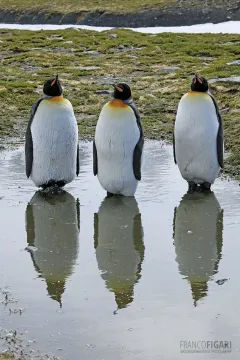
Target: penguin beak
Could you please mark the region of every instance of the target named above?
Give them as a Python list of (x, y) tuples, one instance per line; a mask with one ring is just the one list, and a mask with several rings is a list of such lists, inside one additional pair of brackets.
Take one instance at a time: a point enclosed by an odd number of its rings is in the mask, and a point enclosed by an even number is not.
[(194, 82), (193, 80), (194, 84), (197, 82), (199, 82), (201, 85), (203, 82), (201, 78), (197, 72), (194, 77)]
[(55, 79), (52, 81), (51, 86), (53, 86), (58, 80), (58, 74), (57, 74)]

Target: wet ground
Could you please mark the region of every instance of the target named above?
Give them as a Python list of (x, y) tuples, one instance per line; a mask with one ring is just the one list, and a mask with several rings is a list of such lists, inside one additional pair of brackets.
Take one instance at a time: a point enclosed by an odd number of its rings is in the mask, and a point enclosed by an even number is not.
[[(0, 205), (1, 225), (0, 298), (0, 326), (5, 329), (15, 329), (26, 336), (32, 349), (71, 360), (150, 359), (178, 360), (184, 356), (190, 359), (239, 359), (240, 312), (239, 297), (240, 293), (238, 263), (240, 220), (240, 209), (239, 205), (240, 189), (237, 182), (218, 179), (213, 187), (213, 193), (206, 195), (200, 194), (186, 195), (187, 187), (173, 161), (171, 147), (150, 140), (146, 143), (143, 170), (143, 179), (138, 188), (135, 198), (107, 199), (97, 180), (92, 174), (92, 144), (81, 143), (81, 172), (79, 177), (66, 188), (67, 193), (51, 198), (42, 196), (25, 176), (23, 149), (0, 153)], [(232, 353), (222, 354), (180, 354), (180, 341), (232, 341)]]

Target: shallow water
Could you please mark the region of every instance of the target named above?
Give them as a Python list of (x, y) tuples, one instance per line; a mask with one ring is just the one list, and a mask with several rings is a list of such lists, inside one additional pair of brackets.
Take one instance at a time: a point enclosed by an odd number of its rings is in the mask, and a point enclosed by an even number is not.
[[(187, 26), (163, 27), (150, 27), (132, 28), (128, 28), (128, 29), (139, 32), (155, 34), (167, 32), (174, 33), (219, 33), (240, 34), (240, 21), (229, 21), (227, 22), (218, 23), (216, 24), (210, 23)], [(115, 29), (111, 27), (102, 27), (82, 25), (57, 25), (45, 24), (41, 25), (31, 24), (8, 24), (2, 23), (0, 25), (0, 29), (9, 29), (30, 30), (34, 31), (43, 30), (61, 30), (69, 28), (82, 29), (97, 31), (101, 32), (102, 31)]]
[[(8, 286), (12, 298), (18, 299), (18, 303), (0, 304), (0, 327), (16, 329), (26, 334), (30, 341), (37, 340), (30, 346), (46, 353), (51, 353), (63, 359), (104, 360), (136, 359), (141, 360), (151, 359), (178, 360), (183, 356), (180, 352), (180, 341), (232, 341), (232, 354), (189, 354), (189, 359), (239, 359), (239, 295), (238, 262), (240, 219), (239, 205), (240, 189), (237, 182), (218, 179), (213, 187), (214, 194), (206, 195), (186, 195), (187, 185), (181, 178), (172, 158), (172, 148), (155, 141), (148, 141), (146, 145), (142, 181), (139, 185), (135, 198), (115, 199), (106, 199), (104, 192), (92, 174), (92, 145), (86, 142), (81, 144), (81, 172), (79, 177), (66, 188), (67, 192), (54, 198), (46, 199), (38, 193), (32, 183), (25, 178), (23, 148), (10, 152), (0, 153), (0, 190), (1, 240), (0, 289)], [(230, 279), (220, 286), (215, 282), (222, 279)]]

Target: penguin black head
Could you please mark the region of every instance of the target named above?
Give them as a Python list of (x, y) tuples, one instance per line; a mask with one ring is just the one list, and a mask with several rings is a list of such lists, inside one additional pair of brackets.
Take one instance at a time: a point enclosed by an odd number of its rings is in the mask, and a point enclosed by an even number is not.
[(56, 75), (55, 79), (47, 80), (44, 84), (43, 91), (45, 95), (50, 96), (61, 96), (62, 94), (62, 89), (60, 81), (58, 79), (58, 75)]
[(203, 92), (207, 92), (208, 90), (208, 83), (206, 79), (202, 77), (197, 73), (194, 76), (193, 81), (192, 79), (191, 90), (194, 91)]
[(114, 85), (114, 92), (113, 96), (115, 99), (128, 100), (132, 95), (130, 87), (126, 84), (124, 83), (120, 83), (116, 85), (114, 83), (113, 87)]

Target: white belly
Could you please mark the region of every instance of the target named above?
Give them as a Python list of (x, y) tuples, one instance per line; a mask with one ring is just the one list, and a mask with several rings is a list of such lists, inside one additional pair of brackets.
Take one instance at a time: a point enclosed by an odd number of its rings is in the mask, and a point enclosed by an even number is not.
[(188, 181), (193, 181), (196, 183), (208, 182), (212, 184), (218, 175), (220, 170), (217, 155), (217, 136), (219, 125), (214, 104), (208, 94), (189, 93), (183, 96), (179, 104), (176, 119), (174, 132), (175, 138), (175, 142), (176, 158), (179, 169), (183, 178)]
[(116, 194), (121, 194), (127, 196), (133, 196), (137, 188), (138, 182), (134, 176), (133, 167), (133, 153), (136, 145), (140, 137), (140, 133), (133, 110), (129, 106), (127, 109), (121, 110), (110, 109), (106, 103), (102, 110), (96, 127), (95, 140), (98, 158), (98, 178), (101, 185), (107, 191)]
[(33, 141), (33, 165), (31, 174), (31, 178), (37, 187), (51, 180), (59, 181), (64, 179), (67, 184), (74, 179), (76, 172), (76, 165), (78, 134), (78, 129), (72, 106), (68, 100), (64, 99), (63, 101), (51, 104), (49, 100), (43, 100), (40, 104), (32, 123), (31, 130)]

